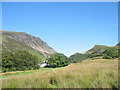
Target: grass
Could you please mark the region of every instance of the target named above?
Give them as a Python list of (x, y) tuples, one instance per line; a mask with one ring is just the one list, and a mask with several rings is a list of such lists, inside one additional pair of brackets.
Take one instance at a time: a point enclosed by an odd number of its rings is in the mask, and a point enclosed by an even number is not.
[(3, 79), (2, 86), (4, 88), (118, 88), (118, 60), (97, 60), (91, 61), (93, 60), (87, 61), (87, 60), (81, 63), (71, 64), (70, 65), (63, 68), (50, 70), (49, 71), (39, 72), (29, 74), (19, 75), (8, 77), (5, 79)]
[(38, 57), (38, 63), (40, 63), (45, 60), (46, 60), (46, 57), (42, 54), (34, 50), (29, 50), (29, 54), (30, 52), (33, 56), (34, 55)]
[[(5, 79), (11, 77), (18, 76), (22, 76), (23, 75), (35, 73), (45, 71), (53, 70), (54, 68), (41, 68), (37, 70), (33, 70), (23, 71), (16, 71), (3, 73), (1, 71), (0, 77), (1, 75), (0, 79)], [(55, 68), (55, 69), (59, 69), (60, 68)]]

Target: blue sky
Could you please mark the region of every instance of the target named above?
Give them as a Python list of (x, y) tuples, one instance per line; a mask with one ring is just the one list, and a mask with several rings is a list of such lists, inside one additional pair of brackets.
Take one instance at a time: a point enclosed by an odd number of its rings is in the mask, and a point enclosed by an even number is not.
[(63, 53), (68, 56), (77, 52), (81, 52), (82, 53), (88, 50), (94, 46), (95, 44), (112, 46), (117, 44), (118, 40), (118, 3), (116, 2), (57, 2), (59, 3), (51, 2), (25, 2), (17, 2), (19, 3), (11, 2), (4, 2), (3, 5), (3, 14), (2, 12), (3, 18), (2, 22), (3, 26), (2, 29), (4, 30), (21, 32), (25, 32), (41, 38), (43, 41), (48, 42), (46, 43), (57, 51)]

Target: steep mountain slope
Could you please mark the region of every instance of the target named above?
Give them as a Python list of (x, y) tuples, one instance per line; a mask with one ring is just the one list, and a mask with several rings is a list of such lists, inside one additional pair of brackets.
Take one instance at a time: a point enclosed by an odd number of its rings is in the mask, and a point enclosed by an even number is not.
[(46, 43), (39, 38), (28, 34), (23, 32), (19, 32), (5, 31), (0, 31), (1, 34), (0, 35), (0, 37), (2, 41), (2, 43), (1, 42), (0, 44), (2, 44), (2, 49), (4, 51), (11, 51), (22, 50), (26, 50), (35, 55), (36, 55), (42, 59), (46, 59), (45, 58), (50, 56), (52, 54), (56, 53), (56, 51), (52, 49), (52, 48), (47, 45), (47, 43)]

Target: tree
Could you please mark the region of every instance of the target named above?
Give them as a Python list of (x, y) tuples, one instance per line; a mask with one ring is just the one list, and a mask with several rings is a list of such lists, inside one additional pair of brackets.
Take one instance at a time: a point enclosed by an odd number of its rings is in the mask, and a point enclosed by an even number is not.
[(60, 53), (56, 53), (56, 54), (51, 55), (51, 57), (47, 59), (47, 63), (53, 67), (53, 68), (57, 67), (61, 67), (66, 66), (69, 64), (69, 60), (68, 59), (64, 54)]
[(28, 52), (24, 50), (20, 51), (18, 51), (14, 53), (12, 52), (6, 52), (2, 53), (2, 66), (3, 72), (12, 71), (22, 71), (27, 70), (38, 69), (39, 68), (38, 61), (37, 57), (32, 55)]
[(14, 65), (15, 64), (13, 64), (15, 60), (14, 55), (13, 53), (9, 52), (3, 52), (2, 55), (2, 69), (4, 72), (11, 71), (10, 69), (12, 69)]

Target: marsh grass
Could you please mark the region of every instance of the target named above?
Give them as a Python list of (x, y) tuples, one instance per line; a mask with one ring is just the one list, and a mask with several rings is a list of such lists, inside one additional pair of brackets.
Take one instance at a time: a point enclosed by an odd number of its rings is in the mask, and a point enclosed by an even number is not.
[(30, 74), (16, 76), (7, 78), (3, 80), (3, 88), (118, 88), (118, 61), (116, 60), (111, 61), (105, 60), (96, 60), (92, 61), (86, 61), (81, 63), (71, 64), (70, 65), (60, 69), (56, 69), (48, 71), (43, 72), (39, 72)]

